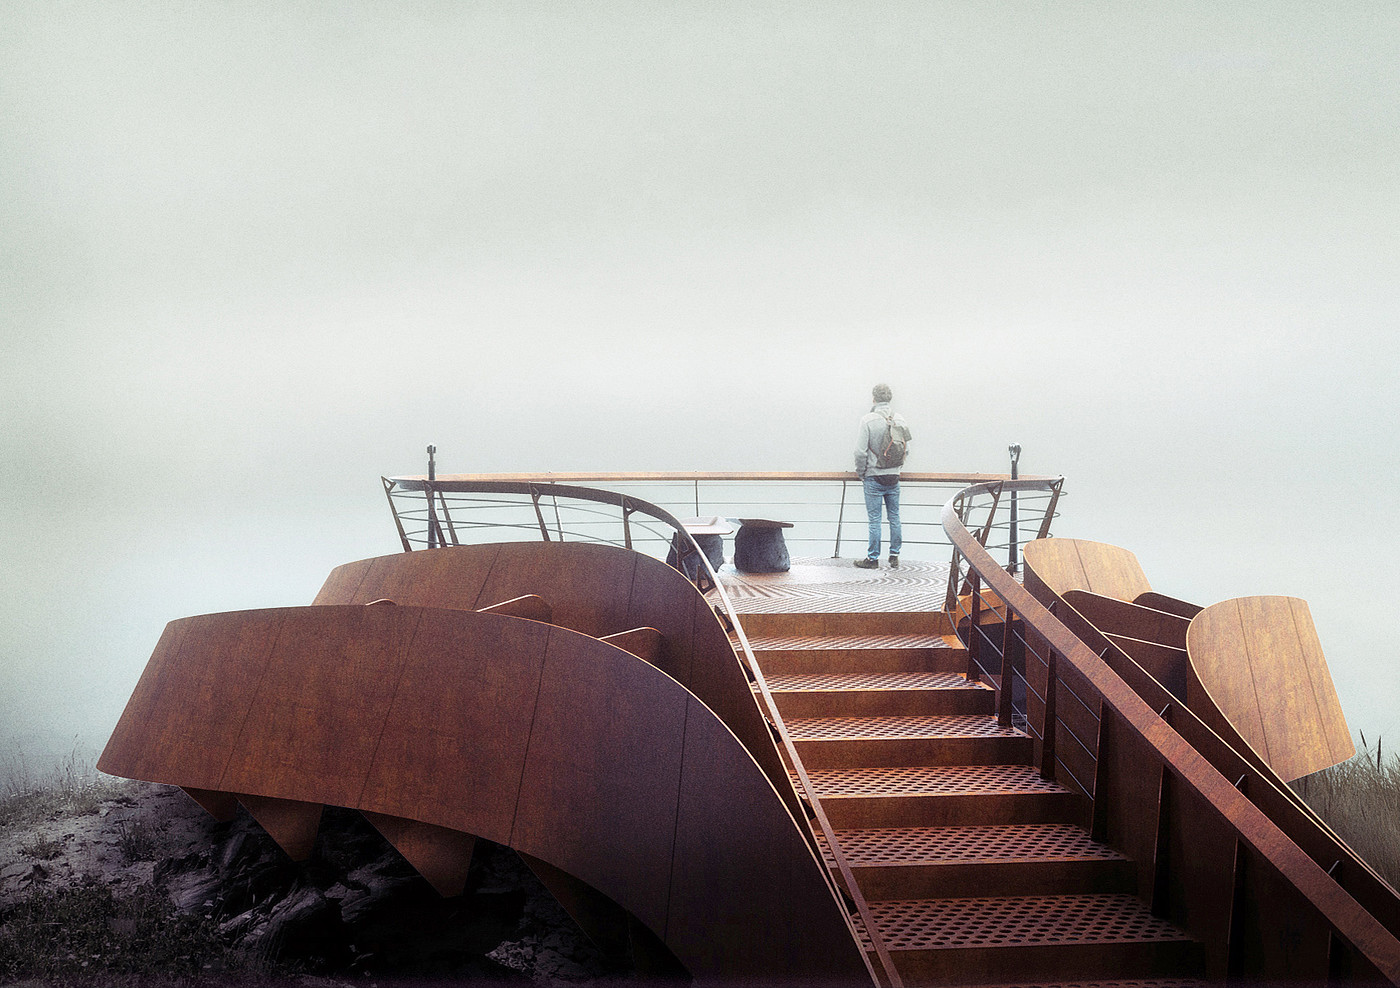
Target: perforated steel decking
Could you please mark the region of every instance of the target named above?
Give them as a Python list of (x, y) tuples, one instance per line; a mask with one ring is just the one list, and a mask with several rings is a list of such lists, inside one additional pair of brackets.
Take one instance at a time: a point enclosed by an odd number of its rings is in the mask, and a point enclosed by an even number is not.
[(1041, 777), (1038, 771), (1024, 765), (958, 765), (954, 766), (925, 766), (816, 769), (809, 771), (808, 776), (819, 796), (952, 795), (966, 796), (1028, 793), (1057, 795), (1066, 792), (1062, 787)]
[(950, 827), (912, 827), (838, 831), (835, 836), (848, 861), (854, 866), (897, 865), (1015, 861), (1124, 860), (1116, 851), (1093, 841), (1081, 828), (1063, 824)]
[(891, 950), (898, 950), (1069, 943), (1113, 943), (1155, 941), (1186, 941), (1190, 938), (1173, 926), (1151, 915), (1134, 895), (1077, 895), (1073, 896), (1048, 896), (904, 900), (871, 903), (872, 915)]
[(883, 562), (880, 570), (855, 569), (852, 559), (794, 558), (790, 572), (775, 574), (742, 574), (725, 565), (720, 574), (738, 613), (769, 613), (801, 610), (812, 613), (867, 611), (890, 612), (937, 611), (943, 608), (948, 572), (948, 563), (913, 560), (904, 561), (899, 569), (888, 569)]

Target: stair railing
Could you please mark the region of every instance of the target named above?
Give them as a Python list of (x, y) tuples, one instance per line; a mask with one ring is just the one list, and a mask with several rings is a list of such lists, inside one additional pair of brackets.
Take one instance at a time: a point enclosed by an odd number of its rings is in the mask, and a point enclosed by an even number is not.
[[(967, 507), (975, 497), (995, 497), (1035, 480), (972, 485), (945, 504), (941, 521), (955, 549), (954, 567), (966, 563), (965, 593), (956, 601), (959, 631), (968, 635), (969, 656), (977, 648), (977, 674), (990, 677), (981, 662), (984, 597), (1002, 611), (1002, 667), (995, 683), (1003, 694), (1014, 682), (1007, 653), (1012, 642), (1025, 650), (1026, 715), (1040, 772), (1086, 798), (1086, 824), (1095, 838), (1121, 850), (1137, 864), (1139, 893), (1154, 914), (1184, 928), (1205, 945), (1207, 975), (1215, 980), (1400, 982), (1400, 940), (1241, 791), (1248, 774), (1231, 781), (1169, 724), (1188, 722), (1172, 708), (1158, 712), (1108, 664), (1109, 650), (1096, 654), (995, 561), (964, 522)], [(998, 695), (999, 713), (1009, 699)]]
[[(528, 496), (533, 507), (539, 534), (545, 542), (563, 537), (565, 531), (559, 513), (560, 501), (620, 508), (625, 548), (632, 548), (637, 529), (658, 537), (663, 527), (669, 544), (682, 546), (675, 568), (682, 570), (693, 559), (703, 575), (702, 588), (717, 595), (719, 603), (714, 605), (737, 640), (742, 663), (761, 700), (761, 709), (797, 778), (799, 794), (821, 833), (825, 847), (842, 879), (838, 885), (817, 849), (817, 859), (835, 901), (853, 906), (860, 925), (853, 919), (848, 908), (842, 910), (874, 985), (902, 988), (902, 982), (849, 863), (841, 849), (818, 794), (809, 777), (745, 633), (734, 605), (710, 562), (681, 521), (664, 508), (641, 499), (613, 491), (569, 484), (497, 479), (453, 482), (452, 490), (457, 493)], [(444, 500), (427, 517), (440, 510), (449, 527), (429, 535), (440, 547), (459, 544)], [(397, 509), (395, 517), (406, 552), (411, 549)], [(867, 940), (881, 967), (877, 973), (861, 940)], [(430, 484), (421, 488), (431, 497), (436, 493)], [(384, 478), (386, 495), (394, 482)], [(639, 513), (648, 517), (634, 521), (632, 516)], [(547, 516), (542, 503), (551, 509)], [(607, 517), (618, 518), (609, 511)]]

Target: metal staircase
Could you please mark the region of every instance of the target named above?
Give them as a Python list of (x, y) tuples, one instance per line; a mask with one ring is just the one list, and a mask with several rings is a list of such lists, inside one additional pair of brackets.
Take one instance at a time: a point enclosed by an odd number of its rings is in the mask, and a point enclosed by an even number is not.
[(938, 615), (908, 611), (744, 613), (742, 623), (786, 726), (899, 975), (906, 984), (1193, 982), (1203, 974), (1202, 946), (1180, 930), (1152, 915), (1138, 897), (1132, 861), (1088, 837), (1085, 801), (1033, 769), (1031, 737), (996, 720), (993, 689), (967, 678), (967, 655), (956, 637), (931, 626)]

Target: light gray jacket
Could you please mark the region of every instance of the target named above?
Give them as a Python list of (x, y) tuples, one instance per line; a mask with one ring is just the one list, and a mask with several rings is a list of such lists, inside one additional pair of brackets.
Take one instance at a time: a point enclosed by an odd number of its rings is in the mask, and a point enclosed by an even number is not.
[(904, 419), (899, 413), (890, 414), (890, 402), (878, 402), (872, 406), (872, 410), (861, 418), (855, 456), (855, 472), (858, 477), (888, 475), (899, 475), (902, 467), (876, 468), (878, 451), (887, 439), (888, 430), (884, 419), (889, 414), (897, 424), (908, 427)]

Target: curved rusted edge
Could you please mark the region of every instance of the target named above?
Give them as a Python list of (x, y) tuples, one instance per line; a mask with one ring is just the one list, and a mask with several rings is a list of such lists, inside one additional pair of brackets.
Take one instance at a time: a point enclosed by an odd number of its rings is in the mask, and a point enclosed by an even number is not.
[[(1261, 738), (1265, 751), (1261, 752), (1244, 735), (1231, 712), (1226, 710), (1218, 698), (1222, 690), (1222, 681), (1213, 678), (1209, 683), (1201, 674), (1192, 646), (1194, 639), (1198, 656), (1202, 651), (1200, 638), (1208, 620), (1216, 619), (1229, 605), (1234, 605), (1235, 617), (1241, 618), (1239, 607), (1242, 601), (1273, 599), (1288, 601), (1290, 616), (1296, 623), (1296, 605), (1301, 605), (1307, 615), (1309, 627), (1315, 630), (1307, 602), (1300, 598), (1282, 595), (1267, 595), (1227, 599), (1211, 604), (1190, 620), (1186, 633), (1186, 650), (1188, 671), (1201, 691), (1203, 698), (1235, 736), (1231, 741), (1232, 745), (1251, 751), (1285, 784), (1349, 760), (1356, 752), (1324, 656), (1319, 653), (1330, 699), (1334, 703), (1343, 728), (1341, 735), (1345, 745), (1345, 754), (1339, 758), (1333, 751), (1334, 734), (1326, 730), (1324, 721), (1323, 737), (1327, 743), (1326, 764), (1319, 764), (1315, 761), (1291, 770), (1287, 779), (1274, 764), (1273, 750), (1267, 739), (1269, 731), (1280, 726), (1278, 717), (1269, 726), (1264, 723), (1262, 704), (1259, 709)], [(1253, 661), (1242, 666), (1249, 672), (1250, 694), (1258, 694), (1257, 686), (1253, 681)], [(1320, 720), (1322, 713), (1322, 703), (1317, 694), (1317, 682), (1309, 677)], [(1296, 752), (1304, 749), (1297, 745), (1284, 744)]]
[[(388, 608), (323, 605), (210, 615), (185, 620), (171, 643), (164, 637), (151, 661), (162, 668), (147, 670), (98, 764), (102, 771), (176, 785), (203, 785), (201, 793), (224, 793), (223, 783), (233, 783), (240, 800), (292, 802), (313, 810), (319, 820), (319, 805), (344, 805), (366, 812), (455, 830), (453, 814), (406, 812), (416, 799), (422, 801), (421, 788), (402, 789), (399, 777), (386, 778), (383, 771), (376, 772), (388, 734), (375, 739), (369, 762), (363, 765), (363, 781), (352, 765), (344, 779), (327, 779), (315, 773), (316, 759), (306, 769), (287, 768), (287, 753), (314, 750), (304, 743), (281, 747), (268, 783), (257, 785), (260, 746), (241, 743), (251, 721), (266, 719), (267, 710), (281, 702), (315, 706), (318, 702), (334, 708), (337, 688), (341, 695), (360, 695), (345, 679), (366, 675), (379, 686), (378, 706), (368, 714), (362, 709), (347, 714), (351, 721), (366, 715), (379, 722), (383, 731), (398, 730), (405, 738), (383, 764), (389, 768), (418, 767), (418, 784), (438, 778), (438, 774), (412, 757), (416, 737), (435, 737), (426, 710), (421, 718), (391, 717), (400, 699), (404, 679), (414, 661), (419, 662), (417, 691), (428, 682), (434, 689), (440, 680), (422, 678), (433, 674), (434, 663), (449, 662), (454, 669), (465, 656), (472, 656), (489, 675), (509, 676), (510, 649), (501, 650), (502, 643), (516, 642), (522, 662), (529, 667), (538, 649), (537, 696), (518, 705), (529, 726), (524, 740), (516, 739), (515, 754), (502, 757), (519, 760), (522, 767), (517, 776), (490, 776), (518, 786), (519, 795), (507, 798), (516, 809), (508, 812), (501, 803), (499, 826), (510, 818), (506, 843), (559, 867), (562, 862), (548, 858), (551, 837), (541, 841), (540, 835), (552, 833), (566, 845), (578, 839), (573, 824), (582, 825), (582, 809), (599, 804), (599, 796), (614, 789), (608, 783), (607, 766), (634, 791), (659, 792), (671, 783), (656, 784), (635, 778), (633, 755), (669, 740), (672, 751), (676, 804), (669, 823), (664, 820), (655, 840), (667, 850), (667, 889), (659, 901), (653, 893), (653, 904), (664, 900), (665, 927), (663, 939), (698, 978), (763, 978), (772, 982), (790, 981), (847, 983), (868, 962), (857, 941), (849, 942), (847, 955), (831, 935), (850, 921), (830, 883), (826, 867), (803, 838), (801, 821), (794, 818), (746, 749), (713, 712), (672, 677), (634, 657), (586, 635), (518, 618), (450, 609), (398, 607)], [(190, 697), (172, 695), (169, 665), (180, 666), (182, 649), (193, 643), (198, 650), (206, 639), (194, 640), (184, 633), (208, 623), (207, 631), (223, 619), (237, 631), (241, 622), (264, 620), (263, 635), (215, 637), (215, 654), (254, 652), (241, 695), (247, 704), (226, 761), (214, 760), (202, 770), (207, 774), (220, 764), (220, 786), (208, 789), (209, 779), (195, 778), (201, 770), (162, 770), (162, 751), (199, 751), (199, 746), (179, 745), (166, 729), (188, 723), (188, 717), (198, 718), (199, 711), (187, 711), (183, 705)], [(796, 922), (795, 914), (776, 918), (773, 930), (752, 925), (752, 896), (743, 894), (754, 855), (770, 861), (775, 853), (787, 853), (790, 863), (772, 862), (780, 874), (788, 876), (774, 889), (773, 902), (786, 902), (798, 911), (817, 910), (806, 919), (829, 916), (829, 926)], [(308, 691), (289, 701), (272, 691), (264, 702), (265, 679), (273, 669), (281, 675), (317, 682), (316, 662), (334, 662), (336, 688), (327, 693)], [(558, 792), (557, 773), (577, 772), (575, 751), (607, 752), (605, 765), (585, 760), (579, 764), (588, 773), (573, 780), (574, 789), (592, 794), (582, 802), (535, 811), (535, 817), (521, 819), (522, 806), (549, 806), (547, 794)], [(730, 779), (734, 784), (714, 793), (715, 799), (735, 798), (736, 793), (767, 794), (773, 801), (761, 812), (755, 803), (714, 814), (696, 809), (696, 797), (709, 794), (700, 781), (685, 782), (691, 771), (697, 778)], [(757, 955), (776, 965), (764, 970), (725, 970), (726, 937), (739, 930), (767, 945)], [(778, 829), (792, 828), (787, 840), (769, 826), (760, 848), (747, 843), (732, 828), (732, 820), (746, 819), (748, 829), (767, 826), (763, 817), (785, 821)], [(677, 894), (673, 883), (689, 877), (700, 880), (702, 889), (717, 885), (730, 890), (731, 895), (717, 899), (699, 889), (680, 901), (681, 919), (675, 917)], [(398, 677), (391, 691), (385, 688), (385, 668), (367, 659), (363, 649), (376, 641), (387, 647), (383, 661), (397, 664)], [(579, 741), (562, 748), (548, 746), (551, 735), (557, 741), (592, 727), (603, 733), (591, 750)], [(580, 718), (563, 716), (572, 706), (585, 705), (595, 697), (606, 701), (611, 714)], [(347, 664), (327, 635), (329, 628), (345, 629), (347, 621), (353, 623), (342, 638), (347, 645), (360, 642), (352, 651), (355, 661)], [(343, 765), (338, 735), (319, 740), (337, 750), (333, 755), (320, 751), (320, 767)], [(142, 716), (137, 696), (172, 711), (153, 728), (154, 718)], [(331, 715), (324, 720), (310, 716), (291, 728), (294, 737), (298, 730), (324, 731), (337, 720)], [(634, 744), (620, 746), (611, 739), (620, 724), (634, 726)], [(808, 873), (813, 884), (803, 898), (791, 884), (794, 876)], [(696, 930), (693, 924), (697, 916), (720, 922), (720, 932), (711, 937), (707, 927)], [(644, 863), (627, 862), (623, 865), (643, 869), (637, 873), (653, 884), (658, 880)], [(528, 803), (522, 803), (528, 776), (546, 788), (528, 790), (534, 794)], [(550, 655), (557, 648), (564, 656), (546, 677)], [(540, 704), (553, 703), (555, 717), (541, 720)], [(558, 837), (552, 826), (571, 820), (567, 830), (574, 836)], [(318, 643), (314, 654), (309, 656), (299, 647), (304, 640)], [(598, 886), (601, 891), (625, 902), (616, 887)], [(420, 631), (427, 635), (423, 654), (414, 651)], [(633, 820), (633, 810), (613, 806), (612, 812)], [(636, 719), (613, 717), (618, 703)], [(544, 730), (539, 755), (534, 754), (535, 733)], [(819, 957), (834, 966), (812, 969), (812, 959)], [(261, 670), (253, 677), (256, 655), (264, 653)], [(603, 809), (591, 827), (596, 831), (608, 813)], [(679, 844), (682, 829), (689, 834), (692, 845)], [(719, 969), (706, 969), (696, 958), (721, 965)], [(306, 826), (297, 826), (297, 839), (304, 843)], [(687, 770), (687, 753), (700, 760)], [(352, 792), (360, 793), (354, 800), (334, 797)], [(825, 906), (809, 898), (818, 889)], [(397, 791), (410, 791), (419, 795), (398, 798)], [(500, 709), (489, 697), (483, 702), (492, 710)], [(687, 747), (686, 735), (693, 735), (695, 748)], [(464, 791), (450, 785), (447, 791), (459, 795)], [(469, 813), (491, 815), (486, 810), (470, 809)], [(618, 864), (618, 857), (611, 855), (609, 869)], [(643, 738), (649, 739), (640, 749), (635, 743)], [(665, 719), (678, 710), (685, 716)], [(355, 637), (373, 632), (378, 638)], [(233, 720), (221, 730), (227, 736)], [(205, 654), (196, 650), (191, 662)], [(267, 635), (275, 621), (276, 635)], [(690, 909), (690, 923), (682, 922)], [(154, 738), (146, 732), (161, 730)], [(271, 692), (275, 681), (266, 683)]]
[[(1113, 671), (991, 558), (959, 519), (953, 501), (989, 491), (988, 485), (975, 485), (952, 498), (944, 506), (942, 520), (944, 531), (969, 565), (1027, 626), (1032, 627), (1092, 685), (1129, 731), (1156, 752), (1175, 777), (1188, 785), (1232, 827), (1236, 834), (1310, 901), (1328, 925), (1394, 984), (1400, 984), (1400, 941), (1360, 904), (1165, 721)], [(1006, 485), (1015, 489), (1021, 482)]]
[[(1111, 663), (1120, 663), (1137, 680), (1127, 682), (1163, 719), (1226, 778), (1243, 778), (1242, 790), (1289, 837), (1385, 927), (1400, 938), (1400, 896), (1366, 860), (1360, 857), (1300, 795), (1282, 780), (1253, 749), (1245, 745), (1222, 716), (1223, 733), (1171, 692), (1128, 654), (1050, 588), (1044, 588), (1057, 602), (1056, 615), (1063, 606), (1086, 630), (1082, 633), (1069, 629), (1091, 649)], [(1347, 866), (1339, 875), (1334, 869), (1343, 860)], [(1085, 633), (1098, 636), (1092, 640), (1084, 638)]]

